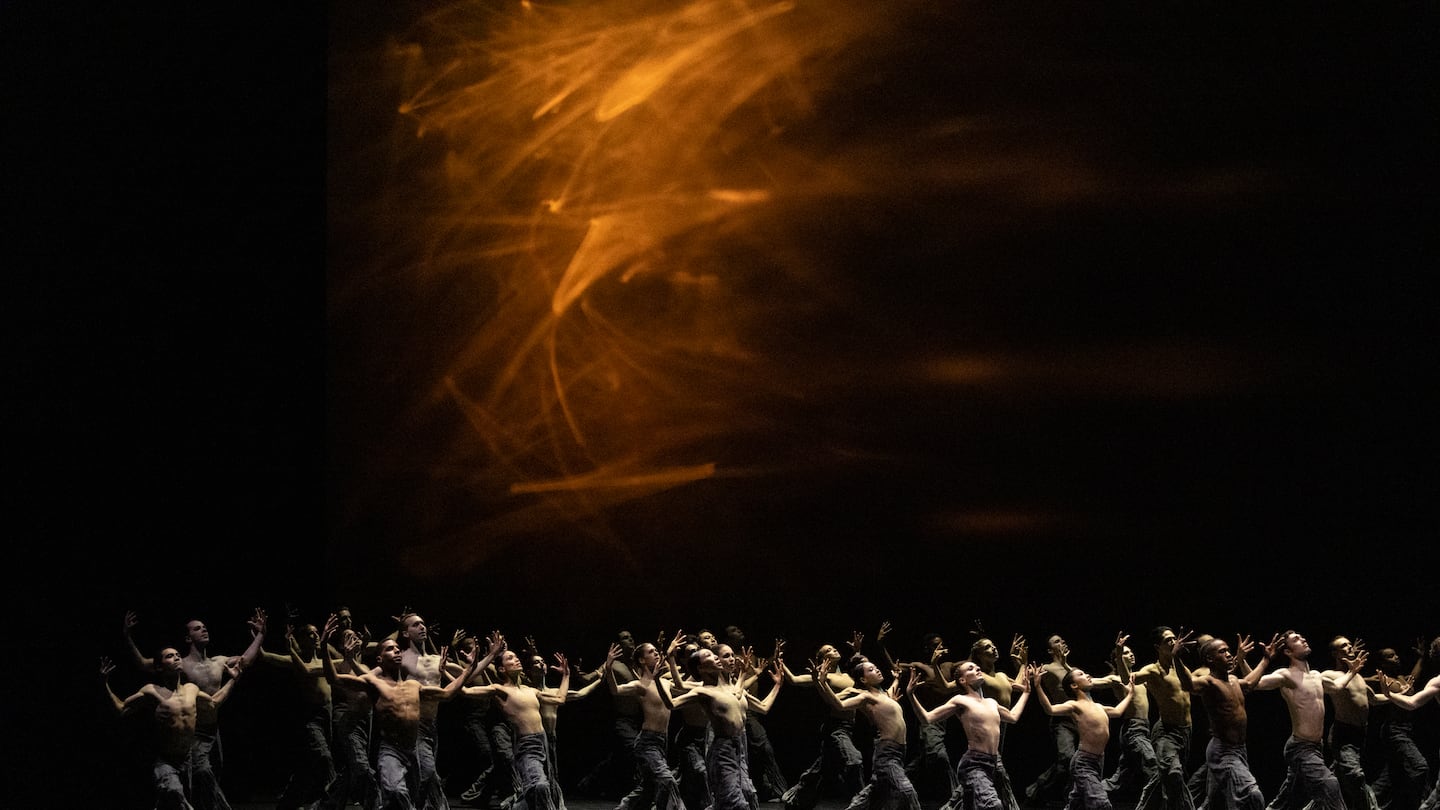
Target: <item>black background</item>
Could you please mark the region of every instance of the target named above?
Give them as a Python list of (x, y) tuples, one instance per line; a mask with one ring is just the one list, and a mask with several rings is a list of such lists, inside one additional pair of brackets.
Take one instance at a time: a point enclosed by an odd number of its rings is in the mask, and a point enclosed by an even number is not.
[[(956, 397), (865, 388), (784, 418), (816, 428), (811, 438), (888, 451), (889, 462), (832, 469), (808, 462), (790, 478), (708, 481), (609, 513), (603, 536), (627, 538), (623, 560), (583, 529), (495, 556), (483, 568), (423, 579), (395, 562), (425, 485), (413, 479), (355, 513), (356, 494), (405, 477), (363, 464), (382, 436), (408, 429), (395, 398), (372, 375), (410, 323), (371, 319), (398, 290), (381, 286), (364, 306), (336, 307), (330, 292), (353, 281), (333, 240), (367, 225), (333, 187), (365, 190), (367, 176), (346, 160), (388, 100), (363, 110), (327, 109), (327, 86), (365, 81), (364, 54), (401, 29), (424, 5), (365, 3), (278, 9), (5, 8), (6, 80), (7, 451), (11, 616), (18, 623), (7, 721), (78, 739), (73, 756), (113, 765), (122, 735), (102, 721), (92, 661), (116, 653), (123, 612), (140, 610), (147, 644), (174, 643), (185, 618), (205, 617), (220, 652), (238, 652), (252, 606), (315, 621), (342, 602), (375, 627), (405, 604), (445, 628), (496, 626), (595, 662), (611, 632), (743, 625), (761, 646), (783, 634), (797, 651), (893, 620), (898, 654), (931, 628), (961, 640), (977, 618), (996, 636), (1066, 634), (1080, 664), (1094, 666), (1117, 628), (1140, 634), (1156, 623), (1261, 635), (1294, 625), (1320, 644), (1335, 632), (1363, 636), (1374, 649), (1434, 633), (1435, 519), (1433, 224), (1434, 12), (1419, 3), (1355, 9), (1308, 5), (1148, 7), (1037, 3), (974, 7), (972, 21), (918, 42), (896, 74), (941, 54), (964, 53), (911, 90), (932, 102), (970, 78), (956, 106), (1022, 110), (1041, 146), (1081, 132), (1094, 165), (1114, 172), (1243, 166), (1278, 179), (1260, 191), (1180, 207), (1124, 198), (1017, 221), (998, 213), (974, 275), (934, 272), (949, 244), (923, 248), (944, 223), (919, 225), (899, 285), (867, 279), (863, 267), (904, 238), (855, 247), (856, 287), (874, 294), (870, 325), (853, 335), (816, 330), (806, 338), (890, 359), (925, 340), (1048, 356), (1072, 350), (1102, 366), (1114, 346), (1203, 345), (1244, 366), (1243, 384), (1194, 394), (1133, 395), (1149, 364), (1127, 365), (1116, 395), (1054, 382)], [(259, 710), (285, 702), (283, 687), (263, 676), (237, 712), (232, 774), (239, 794), (273, 787), (273, 754), (243, 741), (284, 733)], [(999, 510), (1068, 516), (1021, 532), (933, 526), (923, 516)], [(100, 778), (49, 783), (97, 799), (135, 784), (106, 766)], [(23, 760), (41, 769), (73, 755), (25, 745)], [(1272, 774), (1280, 737), (1255, 767)], [(1277, 700), (1256, 713), (1284, 726)], [(832, 101), (852, 113), (876, 98)]]

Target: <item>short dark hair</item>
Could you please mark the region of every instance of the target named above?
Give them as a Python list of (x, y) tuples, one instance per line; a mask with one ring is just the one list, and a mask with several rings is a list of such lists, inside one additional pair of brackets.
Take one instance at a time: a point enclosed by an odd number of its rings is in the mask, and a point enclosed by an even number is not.
[(1078, 689), (1075, 685), (1074, 674), (1075, 670), (1071, 668), (1066, 670), (1065, 674), (1062, 678), (1060, 682), (1061, 689), (1067, 694), (1078, 694)]

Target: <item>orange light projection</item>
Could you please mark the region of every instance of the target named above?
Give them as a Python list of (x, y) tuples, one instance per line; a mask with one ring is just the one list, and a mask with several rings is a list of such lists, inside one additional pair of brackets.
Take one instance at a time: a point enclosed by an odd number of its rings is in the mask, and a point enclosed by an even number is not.
[[(786, 127), (812, 113), (812, 94), (825, 84), (837, 57), (874, 27), (869, 13), (778, 2), (697, 1), (688, 3), (454, 4), (425, 17), (391, 53), (407, 95), (399, 111), (435, 157), (427, 167), (443, 195), (421, 214), (426, 254), (414, 269), (424, 284), (449, 274), (484, 278), (494, 297), (475, 301), (476, 324), (439, 378), (431, 401), (458, 411), (468, 429), (438, 467), (495, 507), (489, 519), (462, 531), (486, 542), (724, 473), (726, 441), (760, 427), (755, 400), (793, 395), (755, 345), (777, 318), (794, 317), (794, 301), (764, 298), (801, 286), (794, 257), (773, 249), (767, 234), (790, 206), (837, 191), (850, 182), (836, 166), (821, 167), (785, 141)], [(469, 566), (487, 553), (474, 543), (465, 546), (440, 564)]]

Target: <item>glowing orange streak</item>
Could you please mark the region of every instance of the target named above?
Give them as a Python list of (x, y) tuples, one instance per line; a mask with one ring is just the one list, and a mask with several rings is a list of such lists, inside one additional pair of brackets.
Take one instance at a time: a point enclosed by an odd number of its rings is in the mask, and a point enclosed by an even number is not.
[(668, 487), (712, 477), (716, 470), (714, 462), (686, 467), (676, 467), (646, 473), (618, 476), (603, 470), (557, 480), (512, 484), (509, 491), (513, 494), (536, 493), (600, 489)]
[(591, 220), (586, 236), (576, 251), (553, 296), (552, 310), (555, 315), (561, 315), (589, 286), (612, 270), (654, 248), (654, 239), (648, 237), (648, 231), (632, 221), (625, 221), (614, 215), (605, 215)]
[(701, 56), (723, 41), (755, 26), (769, 18), (794, 9), (794, 3), (781, 3), (717, 31), (663, 59), (652, 58), (644, 61), (627, 71), (602, 98), (596, 110), (596, 120), (603, 122), (614, 118), (644, 101), (679, 72), (700, 60)]

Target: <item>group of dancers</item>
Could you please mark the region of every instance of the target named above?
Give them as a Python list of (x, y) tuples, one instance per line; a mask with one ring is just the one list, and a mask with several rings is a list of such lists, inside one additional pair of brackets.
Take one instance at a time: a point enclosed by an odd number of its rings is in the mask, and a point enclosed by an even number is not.
[[(788, 810), (812, 810), (827, 790), (839, 791), (851, 810), (922, 810), (921, 789), (947, 796), (940, 810), (1017, 810), (1021, 805), (1110, 810), (1113, 800), (1131, 800), (1143, 810), (1440, 810), (1440, 800), (1417, 742), (1414, 712), (1440, 695), (1440, 636), (1424, 647), (1408, 671), (1392, 647), (1371, 656), (1362, 643), (1338, 636), (1329, 641), (1330, 666), (1312, 668), (1310, 641), (1292, 629), (1264, 641), (1233, 640), (1156, 626), (1146, 639), (1155, 659), (1139, 667), (1127, 633), (1117, 634), (1103, 675), (1071, 664), (1069, 646), (1059, 634), (1046, 639), (1047, 662), (1032, 662), (1025, 638), (1014, 636), (1003, 668), (999, 646), (981, 633), (959, 661), (937, 633), (927, 635), (915, 660), (896, 660), (886, 648), (887, 623), (869, 643), (857, 632), (841, 647), (826, 643), (796, 667), (779, 639), (768, 656), (757, 656), (738, 627), (640, 641), (622, 630), (595, 669), (580, 673), (561, 652), (545, 658), (530, 637), (514, 645), (498, 630), (482, 636), (456, 631), (438, 648), (423, 617), (407, 608), (393, 618), (396, 630), (377, 640), (342, 607), (320, 625), (287, 621), (283, 653), (265, 648), (270, 622), (259, 608), (248, 620), (251, 642), (240, 655), (215, 655), (203, 620), (186, 622), (184, 649), (163, 646), (152, 659), (135, 643), (136, 613), (124, 617), (125, 647), (148, 682), (124, 699), (109, 686), (115, 663), (102, 657), (99, 669), (108, 700), (121, 715), (147, 715), (153, 739), (152, 784), (156, 808), (224, 810), (230, 806), (219, 779), (221, 707), (254, 667), (270, 664), (294, 673), (305, 712), (304, 733), (276, 808), (448, 808), (451, 800), (437, 766), (441, 705), (459, 706), (459, 730), (478, 776), (457, 798), (474, 806), (512, 810), (564, 810), (556, 735), (559, 707), (603, 689), (613, 702), (612, 750), (577, 784), (586, 794), (615, 796), (617, 810), (754, 810), (763, 802), (783, 802)], [(762, 719), (788, 687), (812, 690), (824, 709), (817, 757), (793, 783), (786, 780)], [(1267, 802), (1249, 768), (1247, 700), (1254, 691), (1279, 691), (1290, 717), (1285, 780)], [(1047, 715), (1056, 759), (1023, 791), (1012, 787), (1001, 753), (1005, 734), (1034, 703)], [(1185, 773), (1197, 701), (1210, 728), (1204, 766)], [(1383, 725), (1384, 757), (1362, 757), (1372, 717)], [(864, 719), (873, 737), (858, 741), (856, 719)], [(1117, 747), (1120, 759), (1107, 775), (1105, 753)], [(1366, 775), (1366, 762), (1383, 761), (1382, 772)]]

